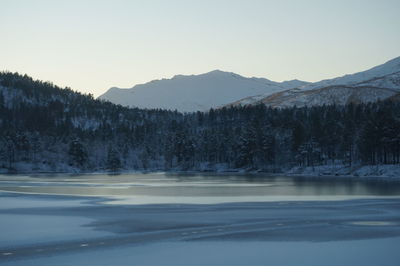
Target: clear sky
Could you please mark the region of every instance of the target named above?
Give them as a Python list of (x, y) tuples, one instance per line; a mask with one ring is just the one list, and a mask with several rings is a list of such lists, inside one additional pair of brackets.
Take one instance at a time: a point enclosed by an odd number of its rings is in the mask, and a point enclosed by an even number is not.
[(65, 86), (97, 96), (113, 86), (128, 87), (155, 79), (169, 78), (176, 74), (200, 74), (216, 69), (233, 72), (246, 76), (264, 77), (276, 81), (295, 79), (314, 81), (368, 69), (400, 55), (400, 0), (295, 0), (291, 1), (213, 0), (147, 0), (137, 1), (111, 0), (107, 1), (97, 0), (0, 0), (0, 70), (18, 71), (39, 79), (51, 81), (60, 86)]

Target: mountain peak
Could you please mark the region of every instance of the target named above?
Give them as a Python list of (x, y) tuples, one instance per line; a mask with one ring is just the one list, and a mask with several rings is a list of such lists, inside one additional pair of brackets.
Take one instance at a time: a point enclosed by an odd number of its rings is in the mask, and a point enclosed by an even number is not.
[(216, 69), (214, 70), (213, 70), (209, 72), (208, 72), (204, 74), (217, 74), (226, 73), (230, 73), (228, 72), (217, 69)]
[[(178, 74), (173, 76), (172, 79), (174, 79), (186, 77), (206, 76), (217, 76), (229, 74), (233, 74), (235, 73), (223, 71), (218, 69), (217, 69), (204, 73), (196, 75), (192, 74), (193, 75), (188, 75)], [(236, 73), (235, 75), (237, 75)]]
[(209, 72), (203, 73), (205, 74), (201, 74), (199, 75), (210, 76), (217, 76), (230, 75), (234, 75), (241, 76), (232, 72), (224, 71), (218, 69), (214, 69), (216, 70), (213, 70)]
[(119, 104), (127, 106), (143, 108), (157, 108), (182, 111), (180, 112), (206, 111), (211, 108), (216, 108), (249, 96), (269, 94), (285, 89), (291, 88), (286, 84), (282, 84), (265, 79), (259, 78), (247, 78), (231, 72), (227, 72), (218, 69), (199, 75), (177, 75), (170, 79), (163, 79), (138, 85), (126, 90), (113, 88), (98, 98), (103, 99)]

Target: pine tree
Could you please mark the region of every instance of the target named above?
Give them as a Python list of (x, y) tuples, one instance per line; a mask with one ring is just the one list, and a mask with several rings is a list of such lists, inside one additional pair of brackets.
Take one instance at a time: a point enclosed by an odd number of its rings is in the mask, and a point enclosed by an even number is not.
[(88, 160), (88, 156), (86, 150), (79, 140), (77, 139), (75, 139), (70, 142), (68, 153), (70, 158), (70, 164), (73, 165), (80, 167), (83, 167), (87, 161)]
[(257, 149), (256, 136), (256, 134), (253, 127), (246, 127), (240, 138), (238, 150), (238, 154), (236, 164), (237, 167), (253, 167), (254, 165), (255, 154)]
[(121, 162), (119, 154), (115, 149), (110, 146), (108, 149), (107, 158), (107, 169), (113, 172), (114, 172), (118, 171), (121, 167)]

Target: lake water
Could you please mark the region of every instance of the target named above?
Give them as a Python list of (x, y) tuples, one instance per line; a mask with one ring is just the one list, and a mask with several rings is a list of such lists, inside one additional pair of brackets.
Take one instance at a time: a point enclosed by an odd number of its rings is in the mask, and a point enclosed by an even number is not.
[(252, 202), (275, 201), (308, 200), (334, 200), (375, 197), (400, 197), (400, 183), (391, 183), (380, 181), (366, 181), (362, 180), (337, 178), (337, 179), (328, 178), (324, 180), (307, 178), (278, 176), (268, 176), (260, 174), (254, 175), (176, 174), (155, 173), (133, 174), (109, 175), (104, 174), (72, 175), (38, 175), (34, 176), (16, 175), (0, 175), (0, 191), (31, 193), (86, 196), (101, 196), (113, 199), (108, 203), (122, 204), (175, 203), (193, 203), (202, 204), (232, 202)]
[[(0, 175), (0, 264), (9, 266), (44, 265), (132, 265), (133, 260), (137, 265), (261, 265), (381, 265), (394, 266), (399, 264), (400, 221), (399, 214), (400, 184), (396, 183), (335, 179), (315, 179), (283, 176), (210, 174), (183, 175), (159, 173), (109, 175), (100, 174), (82, 175)], [(53, 196), (48, 195), (99, 196), (94, 198)], [(229, 204), (203, 205), (209, 203), (225, 203)], [(181, 203), (194, 203), (187, 206)]]

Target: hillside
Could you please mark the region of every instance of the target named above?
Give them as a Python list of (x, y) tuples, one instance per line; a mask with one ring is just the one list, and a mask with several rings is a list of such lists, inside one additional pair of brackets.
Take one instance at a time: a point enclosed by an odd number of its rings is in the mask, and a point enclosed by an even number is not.
[[(385, 63), (374, 67), (368, 70), (335, 78), (331, 79), (324, 80), (306, 85), (301, 87), (301, 89), (306, 90), (332, 86), (339, 85), (354, 85), (359, 84), (363, 82), (367, 82), (372, 80), (390, 75), (400, 71), (400, 57), (395, 58)], [(390, 83), (381, 83), (379, 87), (389, 88), (393, 88)], [(398, 84), (397, 82), (396, 88), (398, 88)]]
[[(267, 95), (262, 95), (245, 98), (230, 104), (227, 106), (248, 105), (256, 105), (262, 103), (268, 106), (279, 108), (291, 107), (295, 106), (300, 107), (307, 106), (330, 105), (334, 104), (339, 105), (345, 105), (351, 103), (369, 103), (394, 97), (400, 93), (400, 71), (372, 78), (371, 75), (382, 75), (386, 72), (390, 72), (398, 69), (393, 67), (393, 62), (399, 62), (400, 60), (393, 60), (388, 62), (390, 67), (385, 67), (386, 64), (371, 70), (381, 70), (379, 71), (368, 71), (341, 78), (319, 82), (311, 85), (307, 85), (299, 88), (291, 89)], [(400, 70), (400, 65), (394, 65), (396, 67)], [(368, 79), (360, 81), (363, 77)]]
[(261, 103), (273, 107), (284, 108), (296, 106), (299, 107), (311, 106), (330, 105), (346, 105), (352, 103), (356, 104), (374, 102), (394, 97), (400, 94), (400, 90), (382, 88), (366, 86), (351, 87), (349, 86), (333, 86), (324, 88), (306, 91), (299, 90), (297, 89), (276, 93), (251, 103), (255, 105)]

